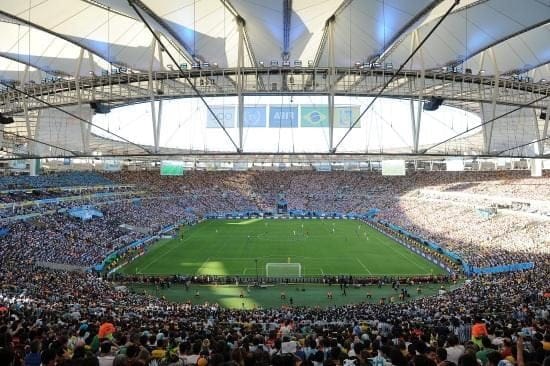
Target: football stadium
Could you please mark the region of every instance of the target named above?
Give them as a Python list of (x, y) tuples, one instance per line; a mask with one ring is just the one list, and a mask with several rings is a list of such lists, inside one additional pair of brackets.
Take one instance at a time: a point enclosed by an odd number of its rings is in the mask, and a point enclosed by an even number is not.
[(4, 0), (0, 2), (0, 342), (0, 366), (550, 366), (550, 0)]

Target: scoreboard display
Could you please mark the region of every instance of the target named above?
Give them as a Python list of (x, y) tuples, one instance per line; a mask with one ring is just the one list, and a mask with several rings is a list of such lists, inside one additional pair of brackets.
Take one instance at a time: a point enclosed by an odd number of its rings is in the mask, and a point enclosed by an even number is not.
[(160, 174), (162, 176), (182, 176), (184, 172), (184, 162), (180, 161), (161, 161)]

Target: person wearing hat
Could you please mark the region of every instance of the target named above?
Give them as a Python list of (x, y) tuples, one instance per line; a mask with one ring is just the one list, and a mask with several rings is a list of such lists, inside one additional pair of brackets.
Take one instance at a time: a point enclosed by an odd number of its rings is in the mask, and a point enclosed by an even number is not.
[(482, 346), (481, 342), (481, 338), (484, 336), (488, 336), (488, 333), (487, 328), (485, 323), (481, 318), (477, 317), (474, 322), (474, 323), (471, 328), (471, 339), (474, 343), (480, 347)]

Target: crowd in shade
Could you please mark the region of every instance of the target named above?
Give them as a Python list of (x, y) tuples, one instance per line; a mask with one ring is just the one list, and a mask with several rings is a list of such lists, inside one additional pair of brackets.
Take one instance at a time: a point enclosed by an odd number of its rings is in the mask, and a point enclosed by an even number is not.
[(0, 199), (0, 204), (16, 204), (16, 206), (20, 203), (52, 199), (91, 195), (99, 193), (121, 193), (134, 191), (133, 187), (112, 185), (112, 182), (110, 186), (87, 186), (55, 188), (51, 187), (47, 188), (29, 189), (23, 189), (3, 190)]
[(113, 183), (100, 174), (92, 172), (66, 172), (68, 173), (56, 174), (46, 174), (35, 176), (22, 175), (20, 176), (14, 176), (10, 175), (6, 176), (0, 176), (0, 190), (25, 189), (31, 189), (55, 187), (97, 186), (110, 185)]
[(13, 222), (3, 226), (9, 230), (6, 236), (1, 237), (0, 256), (17, 260), (29, 260), (83, 266), (91, 266), (98, 263), (114, 250), (122, 248), (135, 241), (155, 234), (162, 228), (190, 218), (191, 214), (187, 213), (184, 204), (177, 199), (150, 198), (144, 198), (137, 201), (131, 199), (102, 204), (97, 206), (101, 211), (103, 216), (84, 221), (78, 218), (71, 217), (66, 213), (57, 213), (41, 216), (27, 220)]
[(56, 212), (62, 212), (70, 208), (81, 205), (87, 205), (91, 203), (95, 205), (101, 205), (109, 203), (115, 200), (119, 200), (131, 198), (139, 198), (142, 192), (129, 187), (113, 187), (114, 188), (102, 189), (95, 188), (91, 189), (67, 190), (59, 191), (43, 190), (21, 191), (7, 193), (0, 196), (0, 219), (5, 218), (17, 219), (17, 216), (33, 214), (42, 214)]
[[(548, 221), (541, 217), (512, 212), (488, 218), (479, 217), (474, 208), (410, 195), (416, 190), (463, 191), (473, 195), (512, 196), (525, 199), (550, 200), (550, 178), (527, 178), (528, 172), (415, 173), (406, 177), (383, 177), (377, 172), (191, 172), (182, 177), (160, 177), (156, 171), (113, 173), (97, 179), (118, 184), (133, 184), (148, 191), (140, 200), (127, 199), (97, 204), (105, 216), (82, 222), (60, 212), (6, 225), (9, 231), (0, 241), (0, 365), (98, 365), (299, 366), (527, 366), (550, 365), (550, 262)], [(38, 267), (38, 261), (83, 265), (92, 265), (112, 250), (183, 219), (215, 212), (253, 210), (273, 210), (274, 203), (282, 193), (290, 206), (295, 209), (343, 212), (364, 212), (373, 207), (381, 209), (381, 217), (436, 241), (478, 265), (491, 265), (528, 260), (536, 263), (534, 270), (487, 276), (472, 277), (456, 290), (405, 302), (385, 304), (363, 303), (324, 308), (291, 307), (245, 310), (226, 309), (214, 304), (194, 305), (173, 303), (153, 296), (119, 291), (113, 283), (92, 273), (69, 272)]]

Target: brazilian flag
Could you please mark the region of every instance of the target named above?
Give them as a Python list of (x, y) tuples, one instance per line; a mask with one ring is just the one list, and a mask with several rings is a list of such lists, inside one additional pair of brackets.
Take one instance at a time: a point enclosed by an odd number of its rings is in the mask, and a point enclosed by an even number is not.
[(301, 127), (328, 127), (329, 125), (328, 106), (301, 105)]

